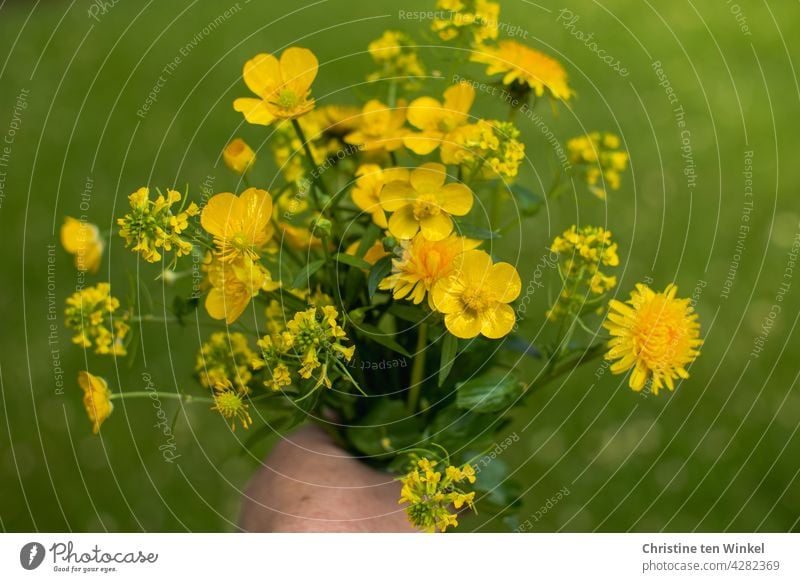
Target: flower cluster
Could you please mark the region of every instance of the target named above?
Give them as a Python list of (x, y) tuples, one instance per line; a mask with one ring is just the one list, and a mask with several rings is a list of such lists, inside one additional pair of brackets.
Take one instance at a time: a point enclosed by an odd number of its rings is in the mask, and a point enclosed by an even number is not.
[(378, 70), (368, 75), (367, 79), (372, 82), (381, 79), (397, 80), (403, 79), (407, 87), (413, 87), (417, 85), (416, 78), (425, 76), (425, 69), (419, 58), (417, 46), (410, 36), (403, 32), (394, 30), (386, 30), (382, 36), (369, 43), (368, 50), (375, 63), (379, 66)]
[(619, 190), (621, 182), (621, 172), (626, 170), (629, 157), (627, 152), (620, 149), (620, 138), (612, 133), (593, 132), (587, 135), (570, 139), (567, 143), (570, 164), (580, 169), (583, 177), (587, 183), (591, 192), (600, 199), (605, 199), (607, 189)]
[(469, 43), (480, 46), (487, 41), (494, 40), (498, 37), (498, 20), (500, 7), (498, 3), (487, 0), (437, 0), (436, 8), (440, 11), (450, 11), (449, 18), (436, 18), (432, 25), (432, 30), (437, 33), (442, 40), (447, 41), (465, 39)]
[(199, 374), (200, 383), (205, 387), (210, 389), (225, 380), (231, 380), (238, 389), (246, 392), (252, 378), (251, 365), (258, 355), (249, 347), (247, 338), (244, 334), (237, 332), (214, 332), (202, 346), (197, 356), (195, 371)]
[(465, 483), (474, 484), (476, 480), (474, 468), (469, 463), (460, 468), (447, 463), (444, 472), (436, 470), (438, 462), (423, 458), (417, 461), (416, 466), (401, 479), (402, 487), (399, 503), (408, 503), (406, 510), (412, 525), (426, 532), (440, 531), (445, 532), (448, 527), (458, 526), (457, 513), (451, 513), (451, 507), (457, 510), (465, 506), (474, 509), (475, 491), (465, 492), (462, 487)]
[(601, 296), (617, 285), (616, 276), (607, 275), (599, 269), (604, 266), (613, 267), (618, 266), (617, 244), (612, 241), (612, 233), (600, 227), (589, 226), (579, 229), (575, 225), (555, 238), (551, 246), (551, 251), (559, 255), (559, 267), (562, 278), (561, 292), (555, 304), (548, 312), (548, 316), (552, 321), (568, 316), (579, 314), (582, 308), (597, 304), (588, 300), (590, 295)]
[(652, 394), (656, 395), (665, 385), (670, 391), (674, 390), (675, 380), (688, 378), (687, 366), (697, 358), (702, 343), (698, 318), (688, 298), (676, 299), (677, 287), (670, 283), (663, 292), (655, 292), (644, 284), (637, 284), (628, 301), (624, 302), (613, 300), (609, 302), (610, 311), (604, 326), (610, 333), (612, 337), (608, 344), (610, 349), (605, 356), (607, 360), (616, 360), (611, 367), (612, 374), (621, 374), (633, 369), (629, 381), (630, 387), (637, 392), (641, 391), (650, 378)]
[(95, 286), (84, 288), (72, 294), (66, 301), (65, 318), (64, 322), (67, 327), (75, 332), (72, 342), (85, 348), (94, 347), (95, 354), (106, 355), (123, 356), (127, 354), (124, 341), (130, 329), (128, 323), (129, 315), (124, 312), (114, 315), (121, 304), (118, 299), (110, 295), (110, 285), (106, 283), (100, 283)]
[(449, 135), (450, 141), (442, 145), (441, 158), (444, 163), (461, 166), (467, 169), (469, 175), (480, 174), (487, 178), (500, 177), (509, 181), (517, 176), (520, 164), (525, 156), (524, 144), (518, 141), (520, 132), (512, 123), (493, 120), (480, 120), (476, 123), (462, 126)]
[(131, 211), (117, 221), (120, 228), (119, 234), (126, 240), (126, 246), (134, 245), (132, 251), (141, 253), (144, 259), (149, 262), (157, 262), (161, 260), (161, 251), (171, 252), (174, 248), (178, 257), (189, 254), (192, 249), (192, 244), (180, 236), (189, 227), (188, 220), (199, 213), (199, 207), (192, 202), (187, 207), (174, 212), (172, 207), (182, 199), (181, 193), (169, 189), (165, 197), (161, 192), (155, 200), (150, 200), (150, 188), (142, 187), (129, 196)]

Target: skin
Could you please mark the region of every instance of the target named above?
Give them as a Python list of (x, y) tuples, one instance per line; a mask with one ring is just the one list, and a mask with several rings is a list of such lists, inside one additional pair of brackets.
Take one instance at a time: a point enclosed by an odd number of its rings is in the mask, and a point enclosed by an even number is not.
[(413, 532), (402, 506), (398, 504), (401, 486), (391, 475), (373, 469), (335, 445), (327, 434), (317, 426), (306, 426), (282, 440), (275, 446), (247, 487), (242, 500), (240, 527), (248, 532)]

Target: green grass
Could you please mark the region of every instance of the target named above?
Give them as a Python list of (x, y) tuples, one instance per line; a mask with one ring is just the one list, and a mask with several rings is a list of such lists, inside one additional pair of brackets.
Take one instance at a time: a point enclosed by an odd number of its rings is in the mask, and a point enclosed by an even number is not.
[[(576, 221), (607, 224), (620, 244), (620, 292), (649, 276), (659, 288), (674, 280), (686, 296), (702, 280), (706, 282), (697, 304), (707, 342), (690, 378), (676, 393), (643, 398), (593, 364), (532, 396), (511, 429), (520, 439), (501, 454), (523, 487), (521, 516), (536, 531), (797, 530), (800, 511), (797, 364), (800, 273), (797, 269), (760, 357), (751, 357), (752, 346), (783, 282), (789, 248), (798, 231), (798, 86), (793, 65), (800, 55), (790, 24), (798, 19), (796, 3), (747, 4), (744, 9), (751, 35), (745, 37), (727, 3), (644, 3), (637, 0), (575, 4), (576, 29), (593, 34), (600, 48), (622, 61), (631, 75), (619, 76), (556, 20), (560, 4), (505, 1), (502, 19), (530, 31), (526, 41), (563, 60), (578, 94), (571, 111), (560, 106), (558, 116), (539, 110), (560, 140), (593, 128), (622, 134), (633, 161), (620, 189), (604, 205), (581, 189), (551, 205), (519, 234), (506, 237), (498, 254), (516, 261), (526, 283), (552, 237)], [(4, 134), (20, 90), (29, 92), (10, 154), (0, 211), (2, 342), (0, 369), (4, 430), (0, 431), (1, 524), (4, 530), (232, 530), (237, 516), (239, 492), (269, 443), (258, 445), (253, 455), (241, 453), (242, 431), (231, 434), (219, 418), (197, 406), (176, 421), (178, 465), (163, 462), (154, 407), (147, 401), (121, 402), (99, 439), (91, 435), (74, 378), (87, 364), (62, 327), (48, 345), (48, 245), (57, 243), (57, 227), (65, 214), (80, 215), (81, 194), (91, 178), (90, 219), (109, 229), (132, 191), (144, 183), (189, 185), (194, 193), (210, 175), (217, 191), (235, 187), (235, 180), (217, 161), (221, 147), (234, 134), (261, 146), (266, 132), (242, 124), (231, 99), (247, 94), (240, 77), (242, 63), (257, 52), (274, 52), (293, 42), (314, 49), (323, 65), (313, 91), (321, 102), (355, 103), (370, 89), (360, 84), (371, 63), (364, 47), (385, 28), (403, 28), (421, 38), (428, 24), (397, 20), (397, 3), (329, 0), (283, 15), (281, 2), (241, 3), (239, 10), (206, 35), (202, 30), (233, 4), (222, 2), (119, 3), (97, 22), (88, 17), (85, 4), (5, 2), (0, 9), (0, 132)], [(150, 323), (143, 339), (147, 366), (90, 357), (90, 368), (129, 390), (143, 389), (145, 368), (163, 390), (193, 389), (192, 368), (200, 336), (192, 327), (169, 329)], [(660, 60), (686, 114), (698, 184), (687, 189), (680, 130), (651, 63)], [(745, 150), (753, 150), (754, 204), (744, 251), (728, 298), (723, 293), (742, 218)], [(530, 161), (521, 181), (540, 191), (553, 163), (547, 142), (531, 121), (520, 119)], [(116, 239), (100, 274), (124, 290), (133, 276), (149, 281), (155, 271), (142, 269)], [(59, 307), (76, 282), (69, 256), (57, 250), (54, 287)], [(199, 37), (164, 85), (144, 120), (136, 116), (166, 64)], [(535, 294), (522, 330), (531, 337), (539, 335), (545, 295)], [(65, 376), (64, 395), (56, 392), (51, 349), (59, 349)], [(538, 508), (565, 486), (570, 493), (534, 520)], [(484, 94), (476, 109), (504, 116), (502, 107)], [(499, 529), (500, 525), (481, 514), (464, 528)], [(434, 2), (413, 1), (403, 9), (428, 9)], [(160, 287), (153, 283), (155, 309), (161, 308)], [(481, 79), (482, 68), (472, 65), (467, 74)], [(171, 418), (177, 405), (163, 402)], [(423, 48), (425, 60), (437, 57)]]

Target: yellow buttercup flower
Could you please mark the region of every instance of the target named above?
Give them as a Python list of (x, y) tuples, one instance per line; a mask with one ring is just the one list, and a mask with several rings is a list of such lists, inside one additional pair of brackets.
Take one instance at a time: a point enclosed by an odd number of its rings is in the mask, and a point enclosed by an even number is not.
[(486, 252), (478, 250), (470, 250), (459, 255), (454, 272), (448, 278), (438, 281), (432, 291), (433, 304), (436, 310), (445, 314), (445, 324), (449, 332), (460, 338), (472, 338), (480, 334), (491, 339), (501, 338), (511, 331), (515, 323), (515, 312), (508, 304), (519, 296), (521, 289), (521, 281), (517, 270), (507, 262), (493, 264), (491, 258)]
[(410, 132), (403, 126), (406, 119), (406, 107), (404, 102), (399, 101), (397, 107), (391, 108), (377, 100), (370, 100), (365, 104), (360, 116), (357, 129), (345, 136), (345, 143), (361, 146), (364, 151), (375, 151), (384, 150), (389, 152), (397, 150), (403, 147), (405, 136)]
[(512, 123), (493, 120), (480, 120), (476, 123), (461, 126), (449, 133), (441, 148), (440, 154), (442, 162), (449, 165), (457, 165), (468, 168), (473, 173), (480, 170), (480, 174), (489, 179), (499, 176), (505, 179), (512, 179), (517, 176), (519, 166), (525, 155), (525, 145), (518, 140), (520, 132)]
[(240, 388), (235, 388), (227, 378), (215, 384), (213, 394), (214, 405), (211, 409), (216, 410), (228, 421), (230, 421), (231, 430), (235, 431), (237, 421), (247, 430), (252, 423), (252, 420), (248, 412), (249, 405), (245, 402), (246, 392)]
[(554, 98), (566, 101), (574, 94), (567, 81), (567, 74), (559, 61), (514, 40), (503, 40), (495, 47), (483, 47), (474, 53), (470, 60), (475, 62), (487, 64), (487, 75), (503, 74), (502, 83), (507, 86), (514, 84), (530, 87), (538, 97), (543, 96), (547, 90)]
[(70, 217), (66, 217), (60, 231), (61, 244), (66, 251), (74, 256), (75, 267), (80, 271), (94, 273), (98, 272), (104, 249), (104, 242), (96, 225)]
[(86, 287), (72, 294), (66, 301), (67, 306), (65, 310), (65, 326), (75, 332), (72, 342), (85, 348), (94, 346), (96, 354), (105, 355), (123, 356), (127, 354), (124, 341), (129, 329), (128, 321), (129, 317), (127, 313), (115, 314), (120, 305), (119, 300), (110, 294), (110, 283), (99, 283), (95, 286)]
[(488, 40), (495, 40), (498, 35), (498, 22), (500, 7), (498, 3), (487, 0), (437, 0), (436, 7), (438, 11), (449, 11), (448, 18), (438, 18), (433, 21), (432, 30), (438, 34), (441, 39), (447, 41), (462, 38), (468, 33), (472, 36), (469, 40), (476, 45), (481, 45)]
[(402, 168), (391, 168), (383, 169), (375, 164), (363, 164), (356, 170), (356, 180), (351, 193), (351, 197), (358, 208), (371, 215), (373, 220), (378, 227), (385, 229), (388, 225), (384, 209), (380, 203), (380, 193), (385, 184), (394, 181), (409, 181), (409, 170)]
[(621, 184), (621, 172), (626, 170), (629, 157), (626, 151), (620, 149), (620, 138), (614, 134), (608, 133), (593, 132), (587, 135), (570, 139), (567, 143), (567, 149), (569, 153), (569, 163), (581, 170), (591, 192), (602, 200), (606, 199), (606, 189), (618, 190)]
[(126, 241), (126, 247), (136, 243), (131, 250), (141, 253), (147, 262), (156, 262), (161, 260), (160, 249), (168, 252), (175, 249), (178, 257), (189, 254), (193, 245), (180, 236), (188, 227), (188, 220), (199, 213), (199, 207), (192, 202), (185, 209), (174, 212), (171, 208), (182, 199), (181, 193), (169, 189), (166, 196), (159, 194), (155, 200), (150, 200), (150, 190), (145, 186), (128, 196), (131, 212), (116, 221), (120, 227), (119, 233)]
[(448, 88), (444, 93), (444, 104), (431, 97), (420, 97), (411, 102), (408, 107), (407, 116), (409, 123), (421, 131), (406, 137), (403, 142), (407, 148), (420, 155), (425, 155), (436, 149), (441, 143), (449, 141), (449, 135), (452, 131), (468, 122), (469, 118), (469, 111), (474, 101), (475, 93), (474, 88), (469, 84), (462, 82)]
[(426, 74), (423, 66), (419, 59), (417, 46), (407, 34), (400, 31), (387, 30), (377, 39), (368, 44), (368, 50), (371, 56), (380, 69), (368, 75), (367, 80), (372, 81), (380, 79), (388, 79), (395, 80), (399, 78), (406, 78), (405, 85), (411, 87), (416, 85), (416, 79), (422, 77)]
[(213, 388), (217, 383), (229, 378), (239, 390), (247, 391), (248, 384), (252, 378), (251, 365), (257, 354), (249, 347), (247, 338), (244, 334), (237, 332), (230, 333), (222, 332), (214, 332), (210, 337), (208, 341), (203, 343), (197, 356), (195, 369), (203, 386), (207, 388)]
[(699, 338), (700, 328), (698, 318), (688, 298), (676, 299), (677, 287), (670, 283), (663, 292), (655, 292), (644, 284), (637, 284), (628, 301), (622, 302), (615, 300), (610, 301), (608, 319), (603, 325), (613, 337), (608, 343), (609, 350), (604, 357), (608, 360), (617, 360), (610, 367), (613, 374), (622, 374), (633, 368), (628, 385), (637, 392), (643, 389), (648, 379), (652, 380), (652, 390), (655, 395), (665, 385), (670, 391), (674, 390), (675, 380), (680, 378), (685, 379), (689, 377), (686, 367), (696, 359), (703, 341)]
[(272, 214), (272, 199), (268, 192), (255, 188), (248, 188), (239, 196), (227, 192), (214, 195), (203, 209), (201, 216), (201, 224), (206, 231), (213, 236), (219, 259), (223, 261), (232, 261), (244, 257), (255, 260), (263, 247), (272, 236), (272, 227), (270, 221)]
[(394, 299), (407, 299), (417, 304), (422, 303), (427, 293), (430, 306), (434, 307), (430, 293), (436, 283), (450, 275), (455, 267), (455, 260), (462, 252), (473, 249), (480, 245), (480, 241), (453, 235), (438, 241), (428, 241), (421, 234), (417, 234), (411, 241), (403, 241), (400, 258), (392, 260), (393, 266), (392, 273), (379, 284), (379, 289), (392, 291)]
[(211, 287), (205, 301), (206, 310), (212, 318), (226, 321), (230, 325), (239, 318), (251, 300), (261, 291), (272, 291), (280, 288), (280, 282), (274, 282), (269, 272), (259, 263), (245, 256), (231, 262), (223, 262), (208, 256), (203, 267), (207, 276), (207, 282)]
[(241, 138), (236, 138), (229, 143), (223, 151), (223, 161), (227, 167), (238, 174), (242, 174), (248, 171), (255, 162), (256, 157), (255, 153), (249, 145)]
[(113, 404), (110, 399), (111, 393), (105, 380), (86, 371), (80, 371), (78, 375), (78, 382), (84, 393), (83, 402), (86, 412), (93, 427), (93, 433), (98, 434), (102, 423), (109, 417), (113, 410)]
[(396, 181), (386, 184), (380, 193), (380, 202), (385, 211), (393, 212), (388, 223), (390, 233), (400, 239), (412, 239), (419, 231), (428, 240), (443, 240), (453, 231), (453, 222), (451, 216), (465, 216), (471, 209), (474, 201), (472, 192), (465, 184), (455, 183), (445, 184), (447, 174), (445, 166), (435, 163), (427, 163), (411, 172), (408, 181)]
[(310, 97), (310, 89), (318, 71), (318, 62), (316, 57), (308, 48), (290, 47), (283, 52), (279, 60), (274, 55), (261, 53), (245, 63), (242, 76), (248, 88), (259, 98), (239, 98), (234, 101), (234, 109), (242, 113), (247, 121), (252, 124), (269, 125), (277, 119), (291, 119), (299, 117), (311, 111), (314, 106), (314, 99)]
[(444, 473), (436, 470), (438, 462), (425, 458), (417, 460), (416, 465), (401, 480), (402, 486), (399, 504), (407, 503), (406, 512), (412, 525), (426, 532), (446, 531), (448, 527), (458, 526), (457, 514), (451, 512), (451, 508), (460, 509), (464, 506), (474, 509), (475, 491), (466, 492), (462, 489), (463, 483), (474, 484), (476, 481), (474, 468), (465, 464), (462, 469), (451, 465), (446, 465)]

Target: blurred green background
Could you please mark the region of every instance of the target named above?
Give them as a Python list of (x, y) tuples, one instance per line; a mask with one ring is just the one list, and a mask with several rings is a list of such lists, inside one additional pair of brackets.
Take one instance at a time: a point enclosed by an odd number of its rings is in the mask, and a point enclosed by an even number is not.
[[(580, 188), (547, 208), (519, 234), (504, 238), (497, 254), (517, 262), (525, 285), (552, 237), (575, 222), (607, 224), (620, 244), (620, 294), (649, 277), (658, 289), (675, 280), (683, 296), (695, 294), (707, 344), (677, 393), (648, 397), (632, 393), (623, 381), (592, 365), (532, 396), (508, 432), (520, 439), (501, 454), (522, 486), (521, 520), (529, 519), (532, 531), (797, 531), (800, 514), (800, 460), (797, 321), (800, 302), (800, 270), (785, 278), (792, 242), (800, 229), (797, 61), (800, 8), (796, 2), (651, 3), (634, 0), (553, 3), (506, 0), (500, 19), (529, 33), (522, 41), (560, 58), (578, 94), (571, 107), (538, 111), (560, 140), (595, 128), (620, 133), (632, 158), (621, 189), (602, 203)], [(236, 180), (218, 161), (220, 149), (234, 134), (260, 146), (266, 133), (256, 126), (244, 126), (230, 102), (248, 93), (240, 78), (242, 63), (252, 55), (296, 44), (314, 49), (322, 65), (313, 91), (320, 103), (357, 103), (366, 89), (358, 86), (372, 67), (365, 45), (387, 28), (406, 29), (424, 44), (431, 40), (427, 23), (398, 18), (398, 10), (432, 9), (433, 2), (323, 0), (316, 2), (117, 2), (5, 2), (0, 5), (0, 131), (10, 141), (2, 167), (0, 206), (2, 341), (0, 375), (4, 428), (0, 433), (0, 525), (3, 530), (234, 531), (241, 489), (269, 444), (258, 445), (253, 456), (241, 453), (242, 430), (232, 434), (219, 417), (200, 406), (187, 407), (176, 424), (178, 463), (165, 463), (158, 448), (163, 442), (150, 401), (121, 402), (99, 437), (92, 436), (74, 376), (84, 367), (109, 378), (113, 389), (143, 390), (145, 369), (161, 390), (190, 389), (199, 330), (149, 325), (142, 340), (148, 365), (83, 355), (61, 327), (48, 344), (48, 249), (65, 214), (80, 216), (81, 193), (91, 181), (89, 218), (106, 230), (121, 212), (128, 194), (143, 184), (189, 186), (194, 194), (209, 178), (217, 191), (236, 187)], [(156, 310), (164, 303), (154, 269), (140, 266), (115, 238), (98, 276), (125, 290), (130, 274), (150, 285)], [(530, 161), (520, 182), (539, 191), (555, 163), (548, 144), (534, 123), (519, 117)], [(70, 258), (59, 247), (52, 281), (59, 312), (76, 279)], [(687, 134), (682, 135), (652, 62), (659, 60), (685, 112)], [(136, 115), (166, 65), (186, 51), (143, 120)], [(535, 293), (522, 332), (533, 339), (540, 331), (546, 296)], [(621, 61), (630, 73), (624, 78), (601, 61), (575, 31), (592, 34), (599, 48)], [(754, 206), (747, 223), (743, 220), (745, 151), (752, 151)], [(503, 529), (490, 515), (472, 518), (461, 531)], [(688, 189), (683, 137), (689, 142), (698, 185)], [(483, 94), (474, 111), (503, 115), (500, 105)], [(772, 324), (762, 353), (750, 354), (766, 318)], [(52, 350), (59, 350), (65, 390), (58, 394)], [(433, 68), (441, 52), (422, 48), (422, 56)], [(731, 264), (740, 255), (729, 295), (724, 294)], [(468, 65), (463, 74), (484, 80), (482, 66)], [(562, 7), (580, 18), (567, 28)], [(271, 170), (263, 165), (255, 175), (267, 183)], [(445, 85), (431, 80), (428, 91), (438, 95)], [(783, 282), (791, 283), (782, 301), (775, 299)], [(27, 105), (13, 121), (20, 93)], [(540, 511), (561, 490), (570, 494)], [(773, 321), (767, 316), (776, 302), (782, 308)], [(523, 374), (533, 374), (537, 364), (524, 363)], [(171, 418), (177, 405), (164, 401)], [(740, 242), (741, 224), (750, 228)]]

